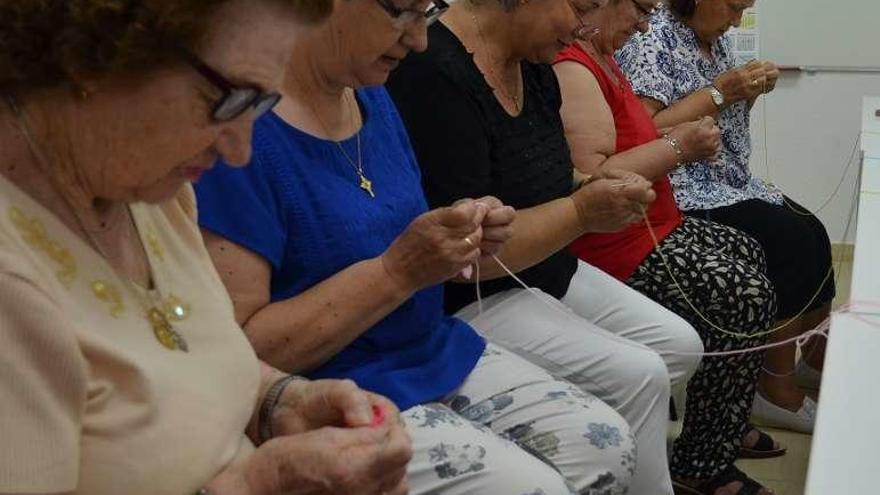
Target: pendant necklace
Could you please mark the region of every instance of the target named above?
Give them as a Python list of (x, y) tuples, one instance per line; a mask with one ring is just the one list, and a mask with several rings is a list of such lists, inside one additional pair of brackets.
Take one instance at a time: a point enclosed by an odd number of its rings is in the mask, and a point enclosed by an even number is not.
[[(359, 181), (359, 187), (372, 198), (376, 198), (373, 188), (373, 183), (366, 175), (364, 171), (361, 143), (361, 129), (358, 129), (355, 135), (357, 148), (357, 161), (354, 160), (345, 149), (340, 141), (333, 140), (341, 153), (357, 174)], [(321, 118), (316, 110), (310, 104), (306, 99), (305, 103), (320, 125), (329, 139), (330, 133), (328, 127)], [(355, 113), (352, 109), (352, 104), (349, 102), (348, 106), (352, 124), (355, 125)], [(356, 99), (353, 106), (357, 107)]]

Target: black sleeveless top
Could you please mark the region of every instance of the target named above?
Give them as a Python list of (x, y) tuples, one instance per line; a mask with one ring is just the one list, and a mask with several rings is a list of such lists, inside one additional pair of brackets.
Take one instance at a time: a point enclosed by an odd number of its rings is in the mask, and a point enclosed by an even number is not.
[[(518, 209), (524, 209), (568, 196), (572, 188), (573, 167), (560, 116), (561, 96), (555, 74), (549, 65), (522, 63), (524, 98), (522, 112), (516, 117), (510, 116), (499, 103), (468, 51), (450, 30), (439, 22), (429, 27), (429, 50), (424, 53), (412, 53), (392, 75), (387, 85), (403, 118), (423, 174), (423, 185), (431, 207), (447, 206), (459, 199), (491, 195)], [(560, 251), (518, 275), (528, 284), (558, 298), (564, 297), (577, 266), (577, 259), (566, 251)], [(477, 300), (472, 284), (449, 283), (446, 287), (446, 309), (452, 313)], [(481, 283), (483, 297), (519, 286), (511, 277)]]

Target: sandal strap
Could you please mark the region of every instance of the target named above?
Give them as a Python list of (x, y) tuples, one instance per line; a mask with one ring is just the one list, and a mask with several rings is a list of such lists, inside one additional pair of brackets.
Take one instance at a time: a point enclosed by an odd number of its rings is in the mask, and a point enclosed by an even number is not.
[(713, 478), (699, 485), (698, 490), (702, 493), (709, 495), (713, 494), (720, 488), (734, 482), (739, 482), (743, 484), (737, 495), (758, 495), (763, 487), (758, 483), (733, 465), (731, 463), (726, 469)]
[(758, 432), (759, 436), (757, 441), (751, 448), (752, 450), (761, 451), (767, 452), (776, 450), (777, 448), (773, 439), (770, 435), (751, 425), (749, 425), (749, 431), (753, 430)]

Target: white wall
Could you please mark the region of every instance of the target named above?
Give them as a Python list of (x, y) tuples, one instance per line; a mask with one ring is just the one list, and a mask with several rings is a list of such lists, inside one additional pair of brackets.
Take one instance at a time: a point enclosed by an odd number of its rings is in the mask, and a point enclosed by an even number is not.
[[(769, 168), (770, 178), (791, 196), (812, 211), (816, 211), (832, 194), (844, 173), (854, 143), (860, 133), (862, 97), (880, 95), (880, 73), (785, 72), (775, 91), (756, 104), (752, 113), (752, 132), (754, 147), (752, 170), (763, 177)], [(755, 8), (758, 15), (757, 27), (760, 34), (760, 57), (782, 64), (880, 67), (880, 54), (876, 41), (876, 22), (880, 15), (880, 1), (876, 0), (758, 0)], [(825, 223), (833, 243), (853, 243), (855, 224), (843, 238), (851, 207), (855, 201), (854, 187), (860, 166), (860, 154), (857, 150), (850, 172), (837, 195), (817, 216)], [(769, 164), (765, 164), (764, 149), (769, 153)], [(768, 126), (764, 127), (764, 104)], [(763, 146), (766, 131), (768, 147)]]
[[(767, 175), (790, 196), (812, 211), (816, 211), (831, 195), (844, 173), (850, 153), (861, 129), (861, 109), (863, 95), (880, 95), (880, 74), (822, 73), (784, 73), (774, 92), (766, 96), (766, 100), (757, 102), (752, 113), (753, 156), (751, 164), (753, 172), (762, 177)], [(854, 242), (855, 225), (854, 220), (845, 239), (844, 233), (851, 208), (855, 200), (854, 187), (860, 164), (860, 153), (857, 149), (847, 177), (836, 196), (818, 215), (826, 226), (833, 243)], [(766, 129), (769, 164), (764, 161), (764, 108), (766, 104)]]

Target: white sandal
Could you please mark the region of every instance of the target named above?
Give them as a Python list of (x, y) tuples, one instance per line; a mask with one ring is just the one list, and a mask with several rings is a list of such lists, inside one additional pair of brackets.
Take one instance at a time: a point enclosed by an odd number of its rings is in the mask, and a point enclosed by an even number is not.
[(803, 359), (798, 361), (796, 366), (795, 377), (799, 386), (804, 389), (814, 391), (818, 391), (820, 387), (821, 383), (822, 372), (812, 367)]
[(804, 433), (812, 434), (814, 428), (817, 405), (815, 401), (809, 397), (805, 397), (801, 407), (796, 413), (777, 405), (764, 398), (761, 394), (756, 392), (752, 408), (752, 421), (757, 424)]

